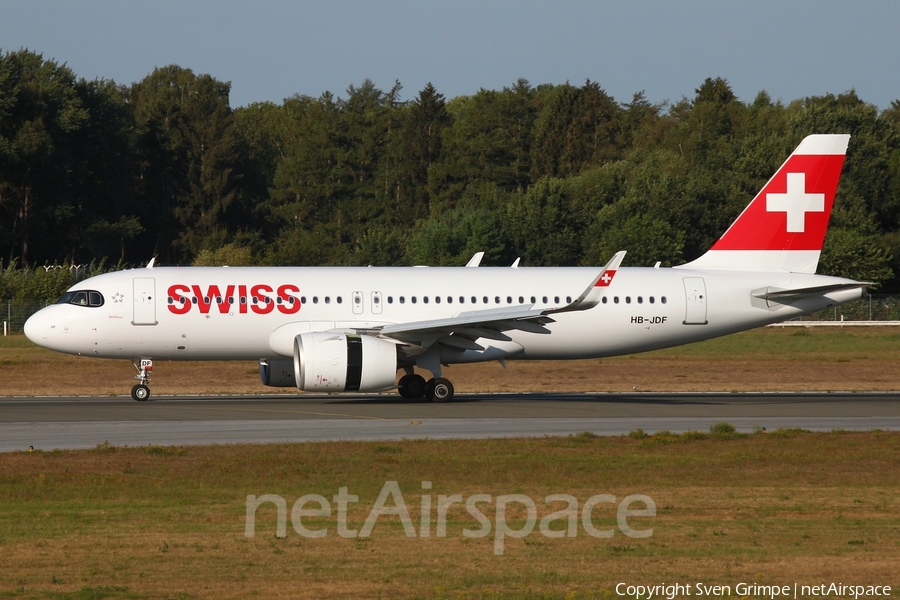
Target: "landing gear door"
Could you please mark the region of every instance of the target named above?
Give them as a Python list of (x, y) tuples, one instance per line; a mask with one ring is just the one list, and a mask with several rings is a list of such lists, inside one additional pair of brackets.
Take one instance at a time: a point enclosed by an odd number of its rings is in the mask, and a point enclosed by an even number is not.
[(132, 324), (138, 326), (153, 326), (157, 325), (156, 315), (155, 278), (133, 278), (133, 300), (134, 310)]
[(687, 325), (704, 325), (708, 323), (707, 318), (707, 303), (705, 281), (703, 277), (687, 277), (683, 279), (685, 291), (686, 305), (686, 315), (683, 323)]

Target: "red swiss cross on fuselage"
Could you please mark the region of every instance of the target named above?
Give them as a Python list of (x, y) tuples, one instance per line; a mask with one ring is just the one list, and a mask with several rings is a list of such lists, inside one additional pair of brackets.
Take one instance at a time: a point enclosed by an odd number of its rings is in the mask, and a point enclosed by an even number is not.
[(612, 281), (614, 276), (616, 272), (615, 270), (607, 270), (600, 277), (594, 287), (608, 287)]

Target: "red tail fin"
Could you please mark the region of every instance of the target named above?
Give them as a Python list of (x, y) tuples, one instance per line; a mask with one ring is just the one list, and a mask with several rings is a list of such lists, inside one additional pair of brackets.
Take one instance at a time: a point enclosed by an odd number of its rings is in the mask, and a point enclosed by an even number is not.
[(813, 135), (806, 137), (725, 233), (706, 254), (683, 267), (703, 269), (755, 270), (785, 270), (795, 272), (815, 273), (850, 136), (834, 134), (830, 135)]

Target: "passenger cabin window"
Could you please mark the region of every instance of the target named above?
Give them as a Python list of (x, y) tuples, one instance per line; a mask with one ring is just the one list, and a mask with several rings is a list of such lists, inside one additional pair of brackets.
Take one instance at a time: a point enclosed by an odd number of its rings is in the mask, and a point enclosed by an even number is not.
[(59, 304), (72, 304), (77, 306), (94, 307), (99, 307), (104, 305), (104, 297), (100, 292), (89, 290), (71, 291), (62, 295), (56, 303)]

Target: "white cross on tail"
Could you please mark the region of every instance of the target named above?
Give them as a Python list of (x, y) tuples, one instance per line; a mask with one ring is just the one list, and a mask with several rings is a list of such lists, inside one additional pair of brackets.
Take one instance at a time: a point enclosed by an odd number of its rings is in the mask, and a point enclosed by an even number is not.
[(825, 194), (819, 194), (805, 193), (805, 173), (787, 173), (787, 193), (768, 193), (766, 200), (766, 212), (785, 212), (787, 217), (787, 233), (803, 233), (805, 229), (805, 216), (807, 212), (825, 212)]

